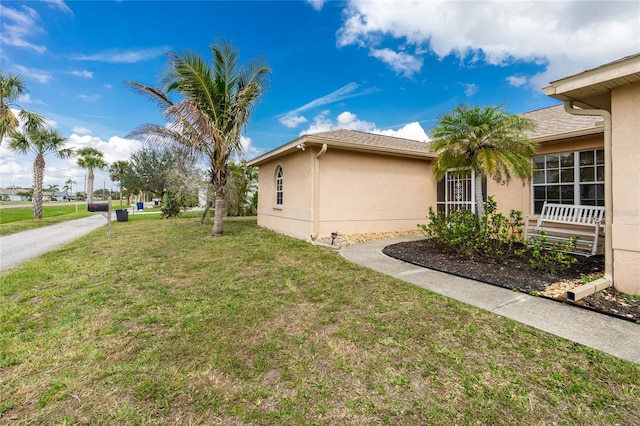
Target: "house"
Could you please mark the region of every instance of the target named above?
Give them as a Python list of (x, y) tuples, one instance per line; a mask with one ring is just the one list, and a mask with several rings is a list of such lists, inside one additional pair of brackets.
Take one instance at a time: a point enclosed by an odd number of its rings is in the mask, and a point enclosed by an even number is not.
[(344, 235), (388, 231), (415, 230), (417, 222), (423, 222), (435, 196), (436, 183), (430, 173), (430, 165), (435, 157), (426, 143), (392, 137), (349, 130), (338, 130), (305, 135), (251, 161), (249, 165), (259, 167), (258, 225), (303, 239), (313, 239), (337, 232)]
[(30, 201), (30, 198), (27, 194), (31, 193), (31, 189), (27, 188), (0, 188), (0, 200), (5, 201)]
[[(539, 123), (530, 137), (541, 145), (533, 160), (537, 169), (530, 182), (513, 181), (508, 184), (491, 180), (483, 183), (483, 192), (494, 196), (501, 211), (518, 210), (529, 216), (539, 213), (545, 201), (551, 202), (605, 206), (605, 272), (619, 291), (640, 295), (640, 200), (640, 112), (640, 53), (551, 83), (544, 93), (565, 103), (523, 114)], [(452, 172), (436, 183), (431, 170), (435, 156), (426, 143), (347, 130), (338, 130), (302, 136), (247, 163), (259, 167), (258, 225), (303, 239), (326, 237), (333, 233), (348, 234), (412, 230), (419, 223), (424, 223), (430, 206), (445, 212), (463, 205), (474, 208), (474, 175)]]

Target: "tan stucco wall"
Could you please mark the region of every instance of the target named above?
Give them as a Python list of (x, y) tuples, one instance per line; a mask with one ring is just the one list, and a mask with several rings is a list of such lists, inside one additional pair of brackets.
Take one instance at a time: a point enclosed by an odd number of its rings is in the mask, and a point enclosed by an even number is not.
[[(377, 232), (417, 230), (417, 223), (425, 223), (429, 205), (435, 206), (435, 182), (431, 175), (430, 164), (427, 160), (418, 160), (341, 150), (330, 147), (319, 159), (319, 193), (318, 238), (328, 237), (333, 231), (343, 235)], [(320, 147), (308, 147), (305, 152), (299, 151), (259, 166), (258, 225), (289, 235), (309, 240), (314, 231), (313, 193), (314, 189), (314, 163)], [(275, 171), (278, 164), (284, 168), (284, 202), (282, 207), (275, 207)]]
[(612, 234), (613, 256), (613, 279), (615, 287), (620, 291), (631, 294), (640, 294), (640, 83), (635, 83), (612, 91), (612, 173), (613, 211)]
[[(309, 238), (312, 232), (312, 217), (311, 204), (313, 184), (312, 174), (314, 153), (310, 150), (298, 152), (260, 166), (258, 181), (259, 190), (258, 203), (258, 225), (276, 231), (301, 238)], [(282, 166), (284, 174), (283, 185), (283, 206), (276, 206), (275, 199), (275, 176), (277, 166)]]
[(435, 205), (435, 182), (431, 174), (430, 163), (425, 160), (410, 159), (329, 149), (320, 159), (320, 186), (319, 237), (328, 236), (332, 232), (343, 234), (356, 234), (378, 232), (417, 230), (417, 223), (425, 223), (429, 205)]

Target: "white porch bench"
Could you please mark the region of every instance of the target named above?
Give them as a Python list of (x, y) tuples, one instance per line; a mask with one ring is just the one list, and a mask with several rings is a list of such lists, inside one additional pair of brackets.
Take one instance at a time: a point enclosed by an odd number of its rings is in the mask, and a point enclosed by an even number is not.
[(589, 256), (597, 254), (600, 234), (603, 233), (604, 207), (579, 205), (555, 204), (545, 202), (542, 211), (533, 226), (528, 215), (525, 220), (525, 240), (539, 239), (542, 231), (547, 239), (548, 246), (558, 243), (565, 244), (574, 237), (578, 237), (577, 245), (567, 252), (574, 254)]

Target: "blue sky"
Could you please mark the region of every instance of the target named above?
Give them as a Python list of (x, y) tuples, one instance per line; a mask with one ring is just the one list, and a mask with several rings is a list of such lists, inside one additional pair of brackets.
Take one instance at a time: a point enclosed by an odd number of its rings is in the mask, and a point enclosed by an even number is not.
[[(381, 133), (423, 140), (439, 116), (462, 102), (472, 105), (505, 104), (510, 112), (520, 113), (557, 104), (540, 92), (549, 82), (640, 51), (640, 1), (553, 1), (515, 2), (375, 0), (371, 1), (89, 1), (3, 1), (0, 5), (0, 62), (3, 72), (23, 75), (30, 93), (17, 102), (19, 107), (42, 114), (67, 139), (70, 147), (94, 146), (104, 152), (107, 161), (125, 160), (142, 144), (125, 136), (143, 123), (162, 123), (162, 117), (155, 105), (130, 90), (124, 82), (130, 80), (156, 86), (166, 63), (165, 52), (195, 51), (210, 60), (209, 46), (218, 38), (228, 39), (239, 49), (242, 62), (261, 55), (272, 68), (268, 90), (256, 108), (243, 138), (247, 160), (298, 137), (302, 133), (344, 128)], [(0, 186), (32, 186), (32, 157), (10, 152), (5, 141), (0, 148)], [(72, 161), (48, 157), (44, 185), (62, 185), (71, 178), (83, 185), (85, 172)], [(105, 172), (97, 174), (96, 187), (115, 187)]]

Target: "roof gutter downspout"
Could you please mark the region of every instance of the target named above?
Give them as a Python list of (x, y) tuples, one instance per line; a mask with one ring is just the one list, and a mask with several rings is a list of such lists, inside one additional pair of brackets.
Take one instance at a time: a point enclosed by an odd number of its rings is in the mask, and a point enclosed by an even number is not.
[(611, 113), (605, 110), (591, 109), (574, 109), (573, 101), (564, 101), (564, 108), (567, 113), (574, 115), (601, 116), (604, 120), (604, 130), (605, 180), (604, 184), (605, 188), (605, 268), (604, 277), (568, 292), (567, 294), (569, 301), (575, 301), (592, 294), (604, 288), (613, 286), (613, 259), (612, 236), (613, 207), (612, 184), (612, 128)]
[(310, 239), (314, 240), (318, 237), (319, 231), (319, 194), (320, 178), (319, 174), (320, 162), (320, 157), (328, 150), (328, 145), (324, 143), (321, 149), (315, 157), (314, 164), (314, 171), (313, 194), (313, 232)]

